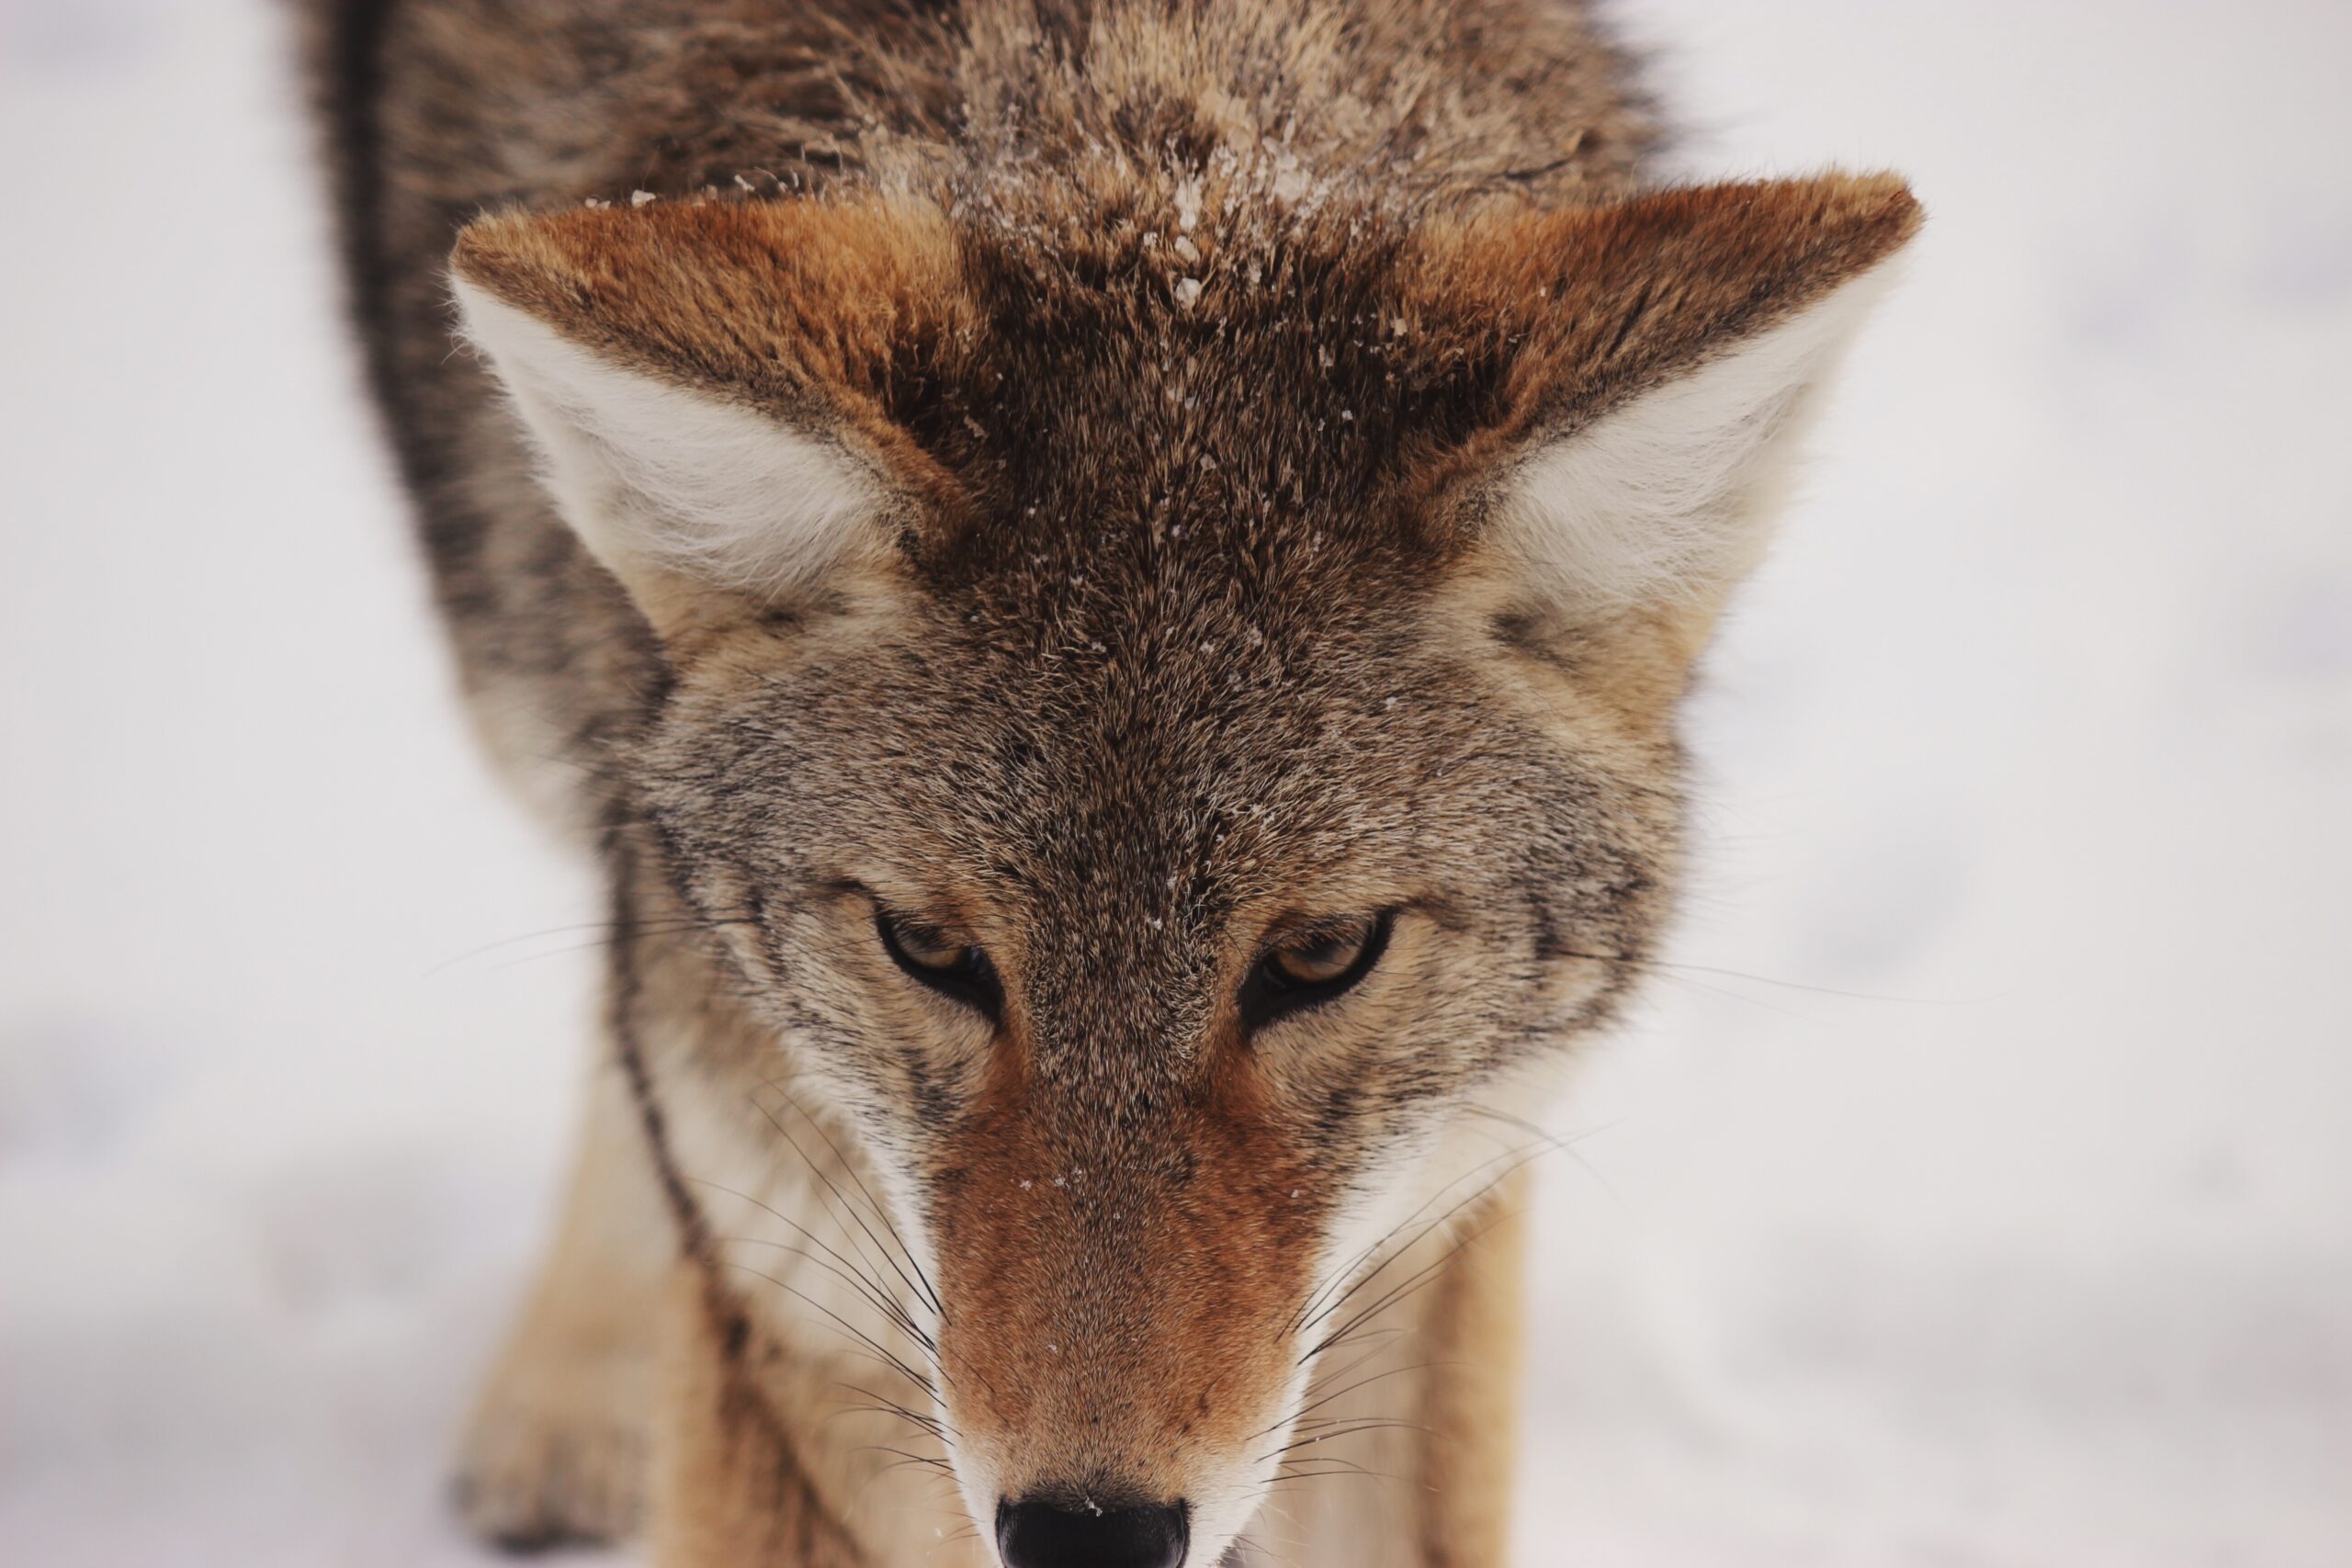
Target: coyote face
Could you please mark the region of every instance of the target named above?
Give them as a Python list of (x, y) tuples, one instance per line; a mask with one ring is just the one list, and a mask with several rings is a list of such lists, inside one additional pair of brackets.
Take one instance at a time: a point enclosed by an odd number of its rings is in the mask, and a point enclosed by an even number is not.
[(986, 1518), (1002, 1496), (1121, 1508), (1185, 1499), (1200, 1540), (1229, 1535), (1272, 1472), (1312, 1354), (1347, 1325), (1335, 1275), (1462, 1171), (1429, 1163), (1449, 1128), (1609, 1011), (1662, 919), (1674, 845), (1669, 745), (1640, 716), (1571, 688), (1549, 650), (1474, 593), (1434, 592), (1319, 509), (1325, 547), (1270, 559), (1251, 599), (1221, 592), (1237, 549), (1233, 494), (1219, 485), (1169, 491), (1154, 546), (1149, 517), (1090, 504), (1079, 516), (1140, 547), (989, 564), (956, 580), (883, 574), (837, 612), (723, 635), (692, 658), (642, 761), (650, 807), (695, 908), (726, 930), (751, 990), (875, 1149), (936, 1280), (938, 1372), (965, 1484)]
[[(1185, 202), (1108, 233), (1034, 233), (911, 201), (672, 205), (478, 223), (458, 247), (460, 300), (539, 441), (565, 515), (635, 597), (668, 649), (670, 689), (619, 766), (677, 895), (718, 932), (752, 1004), (859, 1137), (928, 1271), (920, 1305), (958, 1483), (1013, 1561), (1052, 1561), (1019, 1541), (1078, 1513), (1126, 1519), (1141, 1561), (1216, 1562), (1280, 1464), (1314, 1359), (1350, 1332), (1350, 1271), (1396, 1232), (1476, 1189), (1458, 1130), (1518, 1100), (1638, 976), (1669, 908), (1679, 808), (1670, 713), (1718, 599), (1753, 548), (1753, 521), (1792, 415), (1844, 333), (1856, 279), (1908, 235), (1915, 209), (1892, 181), (1838, 180), (1693, 191), (1446, 228), (1192, 223)], [(1184, 231), (1216, 252), (1176, 263), (1156, 236)]]

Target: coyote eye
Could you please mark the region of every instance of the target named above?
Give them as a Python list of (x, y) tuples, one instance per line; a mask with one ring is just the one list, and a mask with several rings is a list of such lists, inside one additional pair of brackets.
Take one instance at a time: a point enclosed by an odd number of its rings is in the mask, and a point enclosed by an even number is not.
[(979, 947), (956, 943), (938, 929), (876, 909), (876, 931), (883, 947), (900, 970), (925, 986), (980, 1011), (993, 1021), (1000, 1015), (1001, 988), (992, 964)]
[(1286, 942), (1263, 955), (1243, 986), (1240, 999), (1244, 1022), (1254, 1030), (1289, 1012), (1334, 998), (1355, 985), (1376, 964), (1387, 942), (1392, 923), (1391, 914), (1331, 922)]

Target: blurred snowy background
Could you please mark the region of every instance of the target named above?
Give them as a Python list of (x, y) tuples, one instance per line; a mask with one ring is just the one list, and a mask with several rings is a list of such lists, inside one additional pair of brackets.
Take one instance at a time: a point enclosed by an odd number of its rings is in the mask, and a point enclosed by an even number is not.
[[(2337, 3), (1639, 3), (1620, 14), (1665, 60), (1694, 172), (1800, 172), (1837, 159), (1910, 173), (1933, 214), (1909, 277), (1859, 355), (1782, 551), (1740, 607), (1696, 717), (1711, 865), (1668, 982), (1552, 1118), (1584, 1159), (1553, 1169), (1544, 1213), (1521, 1561), (1551, 1565), (2331, 1568), (2352, 1562), (2352, 7)], [(337, 321), (326, 243), (275, 11), (261, 0), (0, 0), (0, 1562), (17, 1567), (471, 1563), (437, 1506), (448, 1433), (541, 1235), (577, 1084), (595, 910), (585, 881), (507, 807), (472, 755)]]

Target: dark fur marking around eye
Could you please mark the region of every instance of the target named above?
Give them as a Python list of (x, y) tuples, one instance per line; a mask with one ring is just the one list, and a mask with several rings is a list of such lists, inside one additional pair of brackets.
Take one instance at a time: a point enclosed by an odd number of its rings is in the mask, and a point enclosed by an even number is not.
[(927, 987), (978, 1010), (994, 1023), (1001, 1021), (1002, 987), (993, 965), (978, 947), (963, 947), (944, 962), (930, 961), (932, 954), (920, 950), (935, 944), (937, 933), (876, 908), (876, 930), (885, 951), (902, 972)]
[(1240, 991), (1240, 1012), (1245, 1028), (1253, 1032), (1293, 1013), (1329, 1002), (1351, 989), (1376, 966), (1388, 944), (1394, 923), (1394, 911), (1385, 911), (1375, 917), (1362, 949), (1343, 971), (1327, 979), (1303, 979), (1283, 967), (1281, 951), (1266, 953), (1252, 968)]

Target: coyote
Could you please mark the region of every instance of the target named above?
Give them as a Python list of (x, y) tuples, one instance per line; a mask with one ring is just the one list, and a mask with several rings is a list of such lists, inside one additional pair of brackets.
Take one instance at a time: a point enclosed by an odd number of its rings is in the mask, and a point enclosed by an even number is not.
[(515, 1547), (646, 1530), (661, 1568), (1498, 1564), (1507, 1553), (1522, 1168), (1544, 1141), (1526, 1117), (1643, 979), (1674, 901), (1682, 811), (1675, 713), (1721, 604), (1757, 554), (1802, 417), (1919, 213), (1903, 182), (1881, 174), (1674, 187), (1652, 174), (1662, 133), (1626, 56), (1569, 0), (306, 0), (356, 320), (479, 728), (522, 793), (595, 854), (611, 900), (605, 1019), (578, 1175), (552, 1255), (464, 1440), (460, 1506), (483, 1536)]

